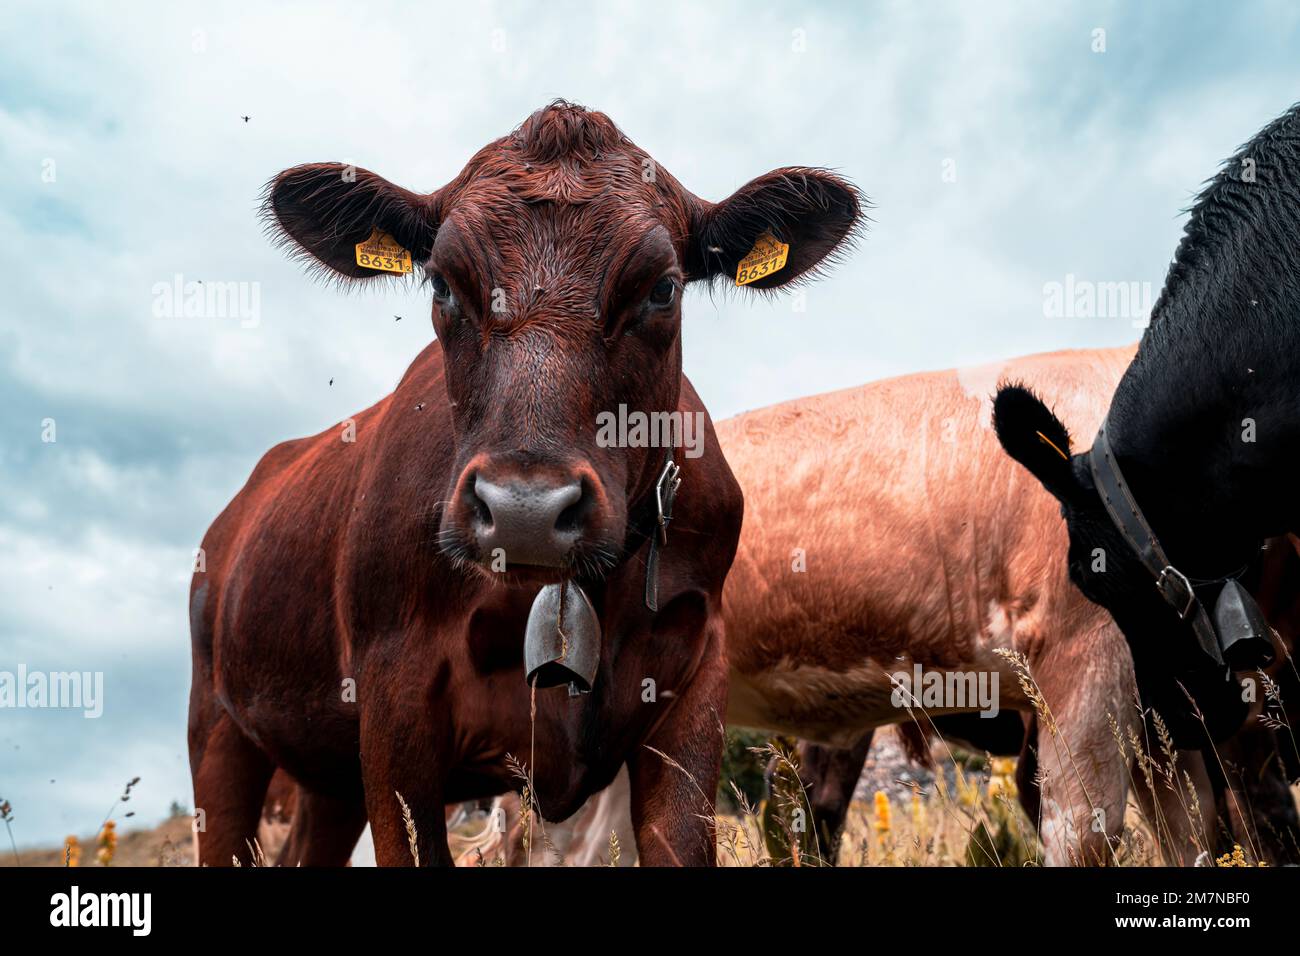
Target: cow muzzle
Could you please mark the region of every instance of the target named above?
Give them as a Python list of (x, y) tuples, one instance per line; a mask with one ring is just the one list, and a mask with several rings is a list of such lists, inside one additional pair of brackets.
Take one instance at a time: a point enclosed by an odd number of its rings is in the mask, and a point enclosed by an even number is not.
[(518, 482), (497, 484), (479, 475), (467, 489), (474, 511), (474, 532), (481, 554), (501, 552), (507, 563), (552, 567), (561, 567), (581, 532), (578, 516), (584, 492), (580, 483), (551, 484)]
[(524, 467), (478, 459), (468, 466), (457, 481), (448, 520), (462, 541), (472, 545), (478, 560), (498, 571), (521, 566), (540, 568), (563, 568), (571, 563), (575, 546), (600, 527), (603, 501), (599, 479), (587, 467)]
[(601, 629), (599, 620), (591, 601), (581, 587), (571, 581), (543, 586), (534, 600), (527, 621), (524, 644), (525, 674), (528, 683), (540, 689), (568, 684), (571, 696), (591, 691), (599, 664), (601, 648)]

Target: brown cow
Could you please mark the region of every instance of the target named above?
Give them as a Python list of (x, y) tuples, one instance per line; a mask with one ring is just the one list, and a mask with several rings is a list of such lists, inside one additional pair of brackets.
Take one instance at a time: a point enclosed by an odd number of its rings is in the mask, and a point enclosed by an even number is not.
[[(544, 817), (563, 820), (628, 764), (638, 850), (645, 863), (705, 864), (715, 857), (710, 826), (727, 694), (720, 593), (740, 531), (742, 501), (698, 396), (681, 373), (680, 298), (685, 282), (734, 277), (754, 248), (788, 246), (783, 261), (745, 267), (753, 288), (766, 291), (811, 274), (855, 233), (861, 209), (854, 187), (824, 170), (785, 167), (759, 177), (716, 205), (693, 196), (600, 114), (557, 102), (479, 152), (450, 184), (430, 194), (410, 193), (367, 171), (323, 163), (286, 170), (269, 185), (266, 210), (274, 232), (326, 275), (363, 281), (418, 264), (432, 293), (436, 341), (417, 357), (393, 393), (342, 426), (271, 449), (203, 540), (206, 570), (195, 574), (191, 591), (193, 666), (189, 736), (196, 805), (206, 816), (198, 853), (206, 865), (248, 858), (268, 782), (278, 766), (299, 784), (294, 821), (282, 860), (297, 864), (342, 864), (369, 818), (379, 864), (449, 863), (443, 804), (502, 792), (518, 784), (509, 757), (525, 768)], [(682, 491), (654, 574), (658, 484), (672, 462), (666, 448), (599, 440), (598, 415), (616, 410), (664, 416), (674, 412), (701, 423), (707, 454), (677, 454)], [(561, 656), (600, 653), (590, 687), (528, 691), (521, 666), (526, 621), (540, 586), (571, 580), (590, 598), (544, 618)]]

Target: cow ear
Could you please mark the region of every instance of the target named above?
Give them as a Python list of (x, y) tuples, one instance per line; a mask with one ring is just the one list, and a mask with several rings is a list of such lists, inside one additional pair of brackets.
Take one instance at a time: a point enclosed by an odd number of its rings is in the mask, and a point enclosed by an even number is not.
[(1000, 386), (993, 403), (993, 423), (998, 439), (1009, 456), (1024, 466), (1062, 503), (1073, 503), (1079, 500), (1084, 490), (1076, 476), (1071, 456), (1069, 435), (1065, 426), (1031, 390), (1019, 383)]
[(765, 233), (789, 246), (785, 265), (747, 284), (755, 289), (770, 289), (786, 285), (802, 277), (812, 278), (818, 269), (845, 253), (863, 226), (863, 202), (856, 188), (843, 178), (820, 168), (780, 168), (750, 181), (717, 205), (699, 201), (694, 214), (687, 267), (691, 279), (729, 278), (735, 282), (741, 260), (748, 256)]
[(435, 196), (417, 194), (396, 186), (372, 172), (336, 163), (302, 165), (283, 171), (267, 184), (262, 212), (270, 230), (276, 237), (296, 246), (304, 256), (342, 279), (363, 279), (392, 274), (358, 265), (355, 246), (369, 238), (376, 227), (395, 239), (417, 262), (427, 259), (436, 233)]

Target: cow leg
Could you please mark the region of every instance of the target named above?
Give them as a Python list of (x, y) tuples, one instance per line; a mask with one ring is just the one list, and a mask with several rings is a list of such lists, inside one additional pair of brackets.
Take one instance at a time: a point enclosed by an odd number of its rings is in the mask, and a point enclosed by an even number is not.
[(725, 657), (721, 652), (722, 623), (709, 622), (710, 637), (701, 666), (687, 688), (671, 702), (671, 709), (649, 739), (632, 754), (627, 763), (630, 777), (632, 820), (640, 861), (643, 866), (712, 866), (716, 860), (715, 799), (720, 774), (728, 684)]
[(298, 785), (282, 768), (278, 768), (270, 781), (265, 798), (258, 834), (260, 846), (268, 859), (280, 857), (292, 826), (298, 793)]
[(318, 792), (299, 786), (288, 837), (277, 859), (279, 866), (336, 867), (347, 864), (367, 821), (365, 803), (360, 796), (345, 798)]
[[(850, 748), (839, 748), (799, 741), (796, 752), (799, 779), (804, 788), (823, 863), (835, 864), (839, 844), (853, 795), (873, 739), (873, 731), (869, 730)], [(784, 856), (787, 850), (770, 844), (774, 836), (769, 827), (765, 826), (765, 839), (769, 841), (768, 852), (774, 858)], [(777, 766), (769, 766), (766, 781), (770, 790), (774, 774), (780, 771)], [(806, 845), (801, 849), (805, 855), (814, 853), (814, 846)], [(768, 808), (774, 804), (769, 791)]]
[[(438, 734), (425, 705), (428, 698), (393, 680), (387, 655), (378, 655), (362, 669), (358, 686), (364, 690), (361, 723), (361, 752), (366, 814), (370, 822), (377, 866), (414, 866), (437, 866), (455, 865), (447, 841), (444, 775), (448, 759), (442, 736)], [(405, 817), (410, 812), (410, 830)]]
[[(1131, 767), (1135, 799), (1156, 840), (1166, 864), (1176, 866), (1193, 866), (1201, 852), (1214, 850), (1217, 829), (1216, 807), (1219, 803), (1203, 755), (1196, 751), (1178, 751), (1178, 780), (1173, 790), (1159, 774), (1155, 775), (1153, 787), (1147, 785), (1145, 774), (1135, 758)], [(1149, 729), (1143, 748), (1156, 739), (1153, 727)], [(1161, 763), (1166, 762), (1157, 743), (1154, 758)], [(1194, 794), (1188, 791), (1186, 781), (1191, 779)]]
[(1127, 785), (1123, 763), (1118, 757), (1101, 756), (1104, 745), (1116, 746), (1108, 734), (1101, 736), (1102, 728), (1061, 730), (1053, 736), (1041, 726), (1038, 737), (1039, 793), (1037, 823), (1046, 865), (1109, 865), (1114, 863), (1113, 849), (1121, 835)]
[(1114, 848), (1122, 832), (1127, 790), (1127, 772), (1110, 723), (1112, 717), (1123, 731), (1131, 724), (1134, 680), (1130, 654), (1121, 632), (1109, 620), (1092, 631), (1048, 644), (1048, 650), (1029, 665), (1048, 712), (1038, 715), (1036, 748), (1039, 786), (1039, 812), (1036, 819), (1047, 865), (1107, 865), (1115, 863)]
[(1039, 786), (1037, 744), (1038, 732), (1037, 714), (1031, 713), (1024, 716), (1025, 731), (1020, 753), (1015, 772), (1018, 800), (1027, 817), (1036, 824), (1040, 817), (1042, 797)]
[[(387, 760), (372, 762), (363, 754), (363, 762), (366, 766), (366, 813), (370, 823), (377, 866), (394, 866), (449, 866), (455, 865), (447, 840), (445, 808), (441, 794), (441, 781), (421, 780), (420, 764), (411, 764), (409, 770), (395, 772)], [(410, 831), (406, 821), (403, 800), (411, 816)]]
[(266, 791), (275, 767), (262, 750), (240, 731), (229, 714), (222, 709), (209, 729), (191, 729), (190, 744), (196, 816), (202, 822), (197, 837), (199, 866), (250, 865), (257, 861), (254, 849)]

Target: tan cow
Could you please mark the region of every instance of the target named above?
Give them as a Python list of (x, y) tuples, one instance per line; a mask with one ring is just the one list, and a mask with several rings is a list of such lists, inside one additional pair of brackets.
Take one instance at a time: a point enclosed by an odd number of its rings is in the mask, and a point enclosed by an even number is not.
[[(1106, 612), (1086, 600), (1069, 581), (1064, 560), (1065, 533), (1056, 503), (1033, 477), (1004, 454), (990, 426), (990, 399), (1000, 380), (1029, 381), (1082, 441), (1094, 434), (1113, 388), (1134, 354), (1131, 348), (1031, 356), (979, 368), (918, 374), (799, 400), (744, 414), (719, 425), (719, 442), (745, 493), (747, 510), (739, 549), (723, 595), (731, 676), (728, 722), (780, 731), (827, 744), (849, 746), (870, 728), (912, 718), (897, 704), (891, 674), (966, 672), (996, 682), (999, 707), (1031, 711), (1014, 667), (999, 651), (1021, 653), (1056, 719), (1060, 734), (1039, 737), (1039, 768), (1044, 780), (1041, 829), (1047, 862), (1105, 862), (1110, 854), (1106, 839), (1121, 830), (1127, 777), (1107, 716), (1125, 724), (1134, 718), (1132, 665), (1126, 642)], [(931, 715), (976, 708), (949, 706), (926, 707)]]

